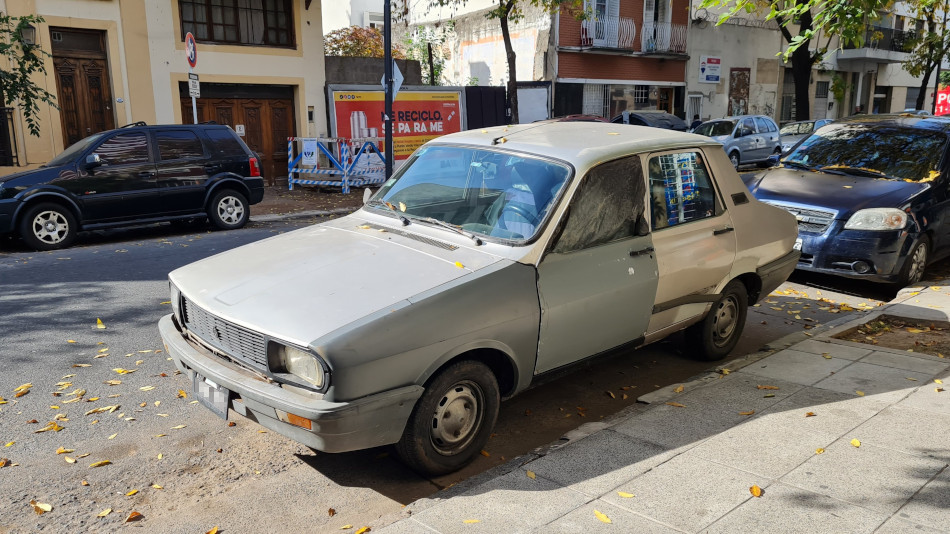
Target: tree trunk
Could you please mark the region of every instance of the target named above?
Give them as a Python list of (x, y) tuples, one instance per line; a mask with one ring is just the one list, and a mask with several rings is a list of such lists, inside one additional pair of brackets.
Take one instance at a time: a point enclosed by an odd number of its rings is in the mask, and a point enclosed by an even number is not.
[(433, 86), (438, 85), (435, 78), (435, 74), (433, 60), (432, 46), (431, 43), (427, 43), (427, 51), (429, 71), (429, 85)]
[(511, 115), (510, 120), (510, 124), (519, 124), (517, 87), (516, 64), (516, 55), (512, 46), (508, 24), (508, 15), (512, 8), (514, 0), (499, 0), (501, 7), (502, 5), (500, 20), (501, 28), (505, 47), (508, 66), (508, 73), (507, 92)]
[[(814, 60), (809, 49), (810, 40), (805, 42), (793, 52), (791, 60), (793, 77), (795, 85), (795, 100), (796, 108), (795, 121), (809, 120), (811, 116), (810, 109), (809, 93), (811, 70)], [(812, 15), (807, 11), (800, 16), (800, 33), (810, 29), (812, 24)]]
[(930, 83), (930, 78), (937, 63), (931, 63), (929, 67), (924, 72), (916, 102), (915, 109), (919, 110), (923, 109), (924, 102)]

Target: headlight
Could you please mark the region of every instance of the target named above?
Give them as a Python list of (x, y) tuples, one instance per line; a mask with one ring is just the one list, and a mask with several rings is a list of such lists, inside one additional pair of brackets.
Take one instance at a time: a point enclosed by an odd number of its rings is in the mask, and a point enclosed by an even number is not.
[(183, 317), (181, 316), (180, 307), (181, 294), (177, 287), (169, 281), (170, 293), (170, 300), (173, 312), (174, 317), (180, 321), (178, 322), (183, 322)]
[(860, 210), (850, 217), (845, 226), (845, 229), (881, 231), (896, 230), (902, 229), (906, 226), (908, 218), (907, 214), (899, 209), (891, 208), (873, 208)]
[(269, 359), (271, 370), (280, 373), (288, 373), (307, 381), (316, 388), (323, 388), (325, 380), (325, 374), (324, 367), (314, 354), (300, 349), (273, 342), (269, 346)]

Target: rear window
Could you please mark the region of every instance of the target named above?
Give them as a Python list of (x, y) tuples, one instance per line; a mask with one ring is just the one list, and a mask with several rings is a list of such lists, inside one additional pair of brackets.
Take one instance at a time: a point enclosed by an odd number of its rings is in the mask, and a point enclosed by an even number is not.
[(194, 132), (185, 130), (168, 130), (166, 131), (157, 131), (156, 136), (161, 160), (171, 160), (191, 158), (199, 158), (204, 156), (204, 148)]
[(214, 129), (212, 130), (206, 130), (206, 134), (211, 141), (211, 146), (212, 156), (217, 157), (225, 157), (246, 156), (247, 154), (239, 141), (231, 131), (224, 129)]

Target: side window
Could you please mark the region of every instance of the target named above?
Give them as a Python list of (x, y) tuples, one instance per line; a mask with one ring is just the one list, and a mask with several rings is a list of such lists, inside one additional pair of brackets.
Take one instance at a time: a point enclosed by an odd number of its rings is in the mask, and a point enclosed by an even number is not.
[(651, 157), (649, 161), (649, 178), (651, 205), (651, 216), (654, 229), (659, 229), (713, 216), (721, 213), (721, 208), (706, 167), (699, 153), (695, 152), (684, 152)]
[(759, 132), (762, 133), (773, 131), (769, 126), (769, 121), (763, 118), (756, 117), (755, 120)]
[(194, 132), (185, 130), (166, 130), (157, 132), (156, 136), (159, 153), (161, 160), (173, 160), (189, 158), (200, 158), (204, 156), (203, 146)]
[(248, 157), (240, 143), (232, 132), (226, 129), (209, 129), (204, 132), (211, 141), (211, 147), (212, 157)]
[(138, 163), (147, 163), (149, 159), (147, 136), (143, 133), (135, 133), (133, 134), (123, 134), (112, 137), (103, 142), (95, 151), (106, 164), (111, 165), (118, 165)]
[(750, 130), (754, 133), (756, 131), (753, 119), (751, 118), (747, 118), (742, 120), (741, 127), (742, 129), (746, 129), (746, 128)]
[(637, 235), (637, 223), (645, 214), (645, 183), (639, 156), (630, 156), (602, 164), (590, 170), (581, 182), (571, 202), (570, 209), (563, 231), (553, 248), (553, 252), (569, 252), (588, 248)]

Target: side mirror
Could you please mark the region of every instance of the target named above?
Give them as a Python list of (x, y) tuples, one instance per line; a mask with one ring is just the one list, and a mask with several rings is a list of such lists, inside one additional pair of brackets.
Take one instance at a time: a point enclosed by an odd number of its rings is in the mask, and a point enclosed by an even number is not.
[(103, 164), (103, 163), (98, 153), (94, 153), (87, 156), (85, 160), (85, 165), (86, 169), (92, 169), (97, 167)]
[(365, 204), (369, 201), (373, 194), (372, 190), (369, 188), (364, 188), (363, 193), (363, 204)]

